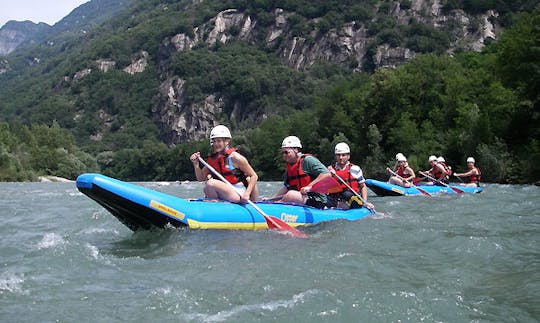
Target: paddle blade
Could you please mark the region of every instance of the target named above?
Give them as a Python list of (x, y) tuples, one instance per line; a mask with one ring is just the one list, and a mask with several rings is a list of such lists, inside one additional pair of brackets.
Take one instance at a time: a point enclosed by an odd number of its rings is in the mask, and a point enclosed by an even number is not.
[(461, 194), (466, 193), (464, 191), (460, 189), (455, 187), (449, 186), (452, 190), (458, 194)]
[(311, 191), (314, 192), (323, 194), (327, 194), (338, 193), (342, 191), (342, 187), (341, 186), (334, 177), (328, 177), (316, 183), (312, 186)]
[(272, 216), (264, 215), (265, 221), (266, 219), (267, 224), (270, 229), (278, 230), (292, 235), (295, 237), (302, 238), (308, 238), (308, 236), (297, 229), (291, 226), (285, 222), (277, 218)]
[(415, 185), (416, 185), (422, 181), (424, 179), (420, 177), (416, 177), (412, 179), (412, 183)]
[(431, 197), (432, 195), (426, 191), (416, 186), (415, 187), (421, 194)]

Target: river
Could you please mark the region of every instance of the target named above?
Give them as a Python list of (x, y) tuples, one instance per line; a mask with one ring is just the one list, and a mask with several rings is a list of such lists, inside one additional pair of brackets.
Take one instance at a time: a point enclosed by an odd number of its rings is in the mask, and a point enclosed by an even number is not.
[[(540, 312), (540, 186), (486, 185), (483, 193), (474, 195), (448, 195), (440, 197), (369, 197), (379, 211), (388, 215), (353, 221), (334, 221), (303, 229), (311, 238), (297, 239), (271, 231), (256, 231), (168, 229), (133, 233), (96, 203), (77, 191), (74, 183), (0, 183), (0, 322), (117, 322), (121, 321), (156, 322), (539, 322)], [(202, 184), (183, 182), (179, 183), (140, 183), (144, 186), (183, 197), (199, 197), (202, 193)], [(265, 182), (260, 184), (261, 195), (268, 195), (278, 189), (279, 183)]]

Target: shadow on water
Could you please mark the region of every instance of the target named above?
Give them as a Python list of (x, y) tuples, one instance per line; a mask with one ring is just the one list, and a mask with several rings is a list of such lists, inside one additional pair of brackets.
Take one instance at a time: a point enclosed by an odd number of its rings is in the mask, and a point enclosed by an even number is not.
[(275, 246), (280, 248), (287, 244), (300, 245), (310, 244), (321, 239), (326, 239), (334, 234), (336, 226), (343, 226), (351, 221), (338, 220), (318, 224), (318, 225), (300, 228), (304, 232), (311, 236), (307, 239), (300, 239), (272, 230), (197, 230), (186, 228), (172, 228), (138, 231), (120, 240), (106, 242), (98, 247), (101, 253), (110, 255), (119, 258), (128, 258), (137, 257), (145, 259), (153, 259), (178, 256), (179, 254), (216, 253), (237, 254), (249, 253), (260, 248), (265, 249)]
[(183, 236), (184, 232), (178, 232), (186, 230), (170, 228), (168, 229), (160, 229), (134, 232), (131, 236), (121, 240), (112, 242), (99, 248), (103, 254), (109, 254), (116, 257), (123, 258), (138, 257), (146, 259), (152, 259), (173, 256), (179, 253), (185, 246), (185, 240)]

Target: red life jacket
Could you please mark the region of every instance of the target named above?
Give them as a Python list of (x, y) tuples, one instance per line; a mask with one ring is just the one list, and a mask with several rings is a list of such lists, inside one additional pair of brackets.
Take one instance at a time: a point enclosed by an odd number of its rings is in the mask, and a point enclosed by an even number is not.
[(481, 172), (479, 168), (477, 167), (473, 167), (477, 170), (478, 174), (479, 175), (470, 175), (468, 178), (469, 182), (472, 183), (479, 183), (481, 179)]
[(405, 178), (409, 177), (412, 174), (410, 174), (406, 171), (407, 167), (405, 166), (401, 167), (403, 166), (398, 165), (396, 169), (396, 172), (400, 177)]
[[(333, 168), (336, 174), (337, 175), (347, 183), (355, 192), (359, 192), (359, 190), (358, 179), (352, 176), (350, 171), (351, 167), (355, 164), (353, 164), (349, 162), (344, 169), (337, 170), (333, 165), (332, 169)], [(344, 191), (348, 191), (348, 188), (342, 183), (340, 183), (343, 192)]]
[(443, 167), (445, 171), (445, 175), (449, 175), (447, 176), (451, 175), (451, 172), (450, 167), (443, 162), (440, 162), (440, 163)]
[(444, 180), (446, 176), (445, 172), (439, 170), (439, 168), (435, 166), (433, 167), (432, 174), (433, 172), (433, 177), (438, 180)]
[(235, 148), (229, 148), (219, 152), (213, 153), (207, 157), (207, 163), (211, 166), (227, 180), (232, 184), (243, 182), (246, 187), (246, 176), (241, 170), (234, 168), (230, 155), (238, 149)]
[(299, 191), (303, 187), (307, 186), (312, 180), (309, 174), (305, 173), (302, 168), (302, 163), (307, 154), (303, 154), (305, 155), (300, 156), (297, 161), (293, 164), (288, 164), (287, 162), (286, 169), (287, 178), (286, 180), (287, 188), (290, 190), (295, 190)]

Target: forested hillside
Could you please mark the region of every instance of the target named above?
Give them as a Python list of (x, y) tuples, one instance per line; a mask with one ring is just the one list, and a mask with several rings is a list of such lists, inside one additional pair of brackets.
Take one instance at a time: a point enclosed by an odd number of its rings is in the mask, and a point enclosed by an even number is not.
[(222, 122), (233, 129), (233, 140), (251, 160), (263, 180), (280, 179), (283, 166), (277, 151), (282, 138), (293, 133), (302, 138), (306, 150), (316, 154), (326, 163), (331, 162), (334, 143), (344, 140), (351, 144), (354, 161), (360, 164), (369, 177), (380, 177), (396, 152), (403, 152), (417, 168), (427, 167), (427, 155), (443, 155), (457, 170), (463, 170), (466, 157), (474, 154), (488, 181), (519, 183), (540, 181), (540, 168), (535, 161), (540, 155), (538, 110), (540, 9), (532, 10), (538, 1), (278, 1), (178, 1), (134, 0), (126, 10), (79, 37), (70, 36), (15, 52), (1, 60), (0, 91), (0, 180), (23, 180), (46, 174), (75, 178), (81, 171), (98, 171), (126, 180), (173, 180), (194, 179), (188, 157), (194, 150), (208, 151), (207, 135), (212, 126)]

